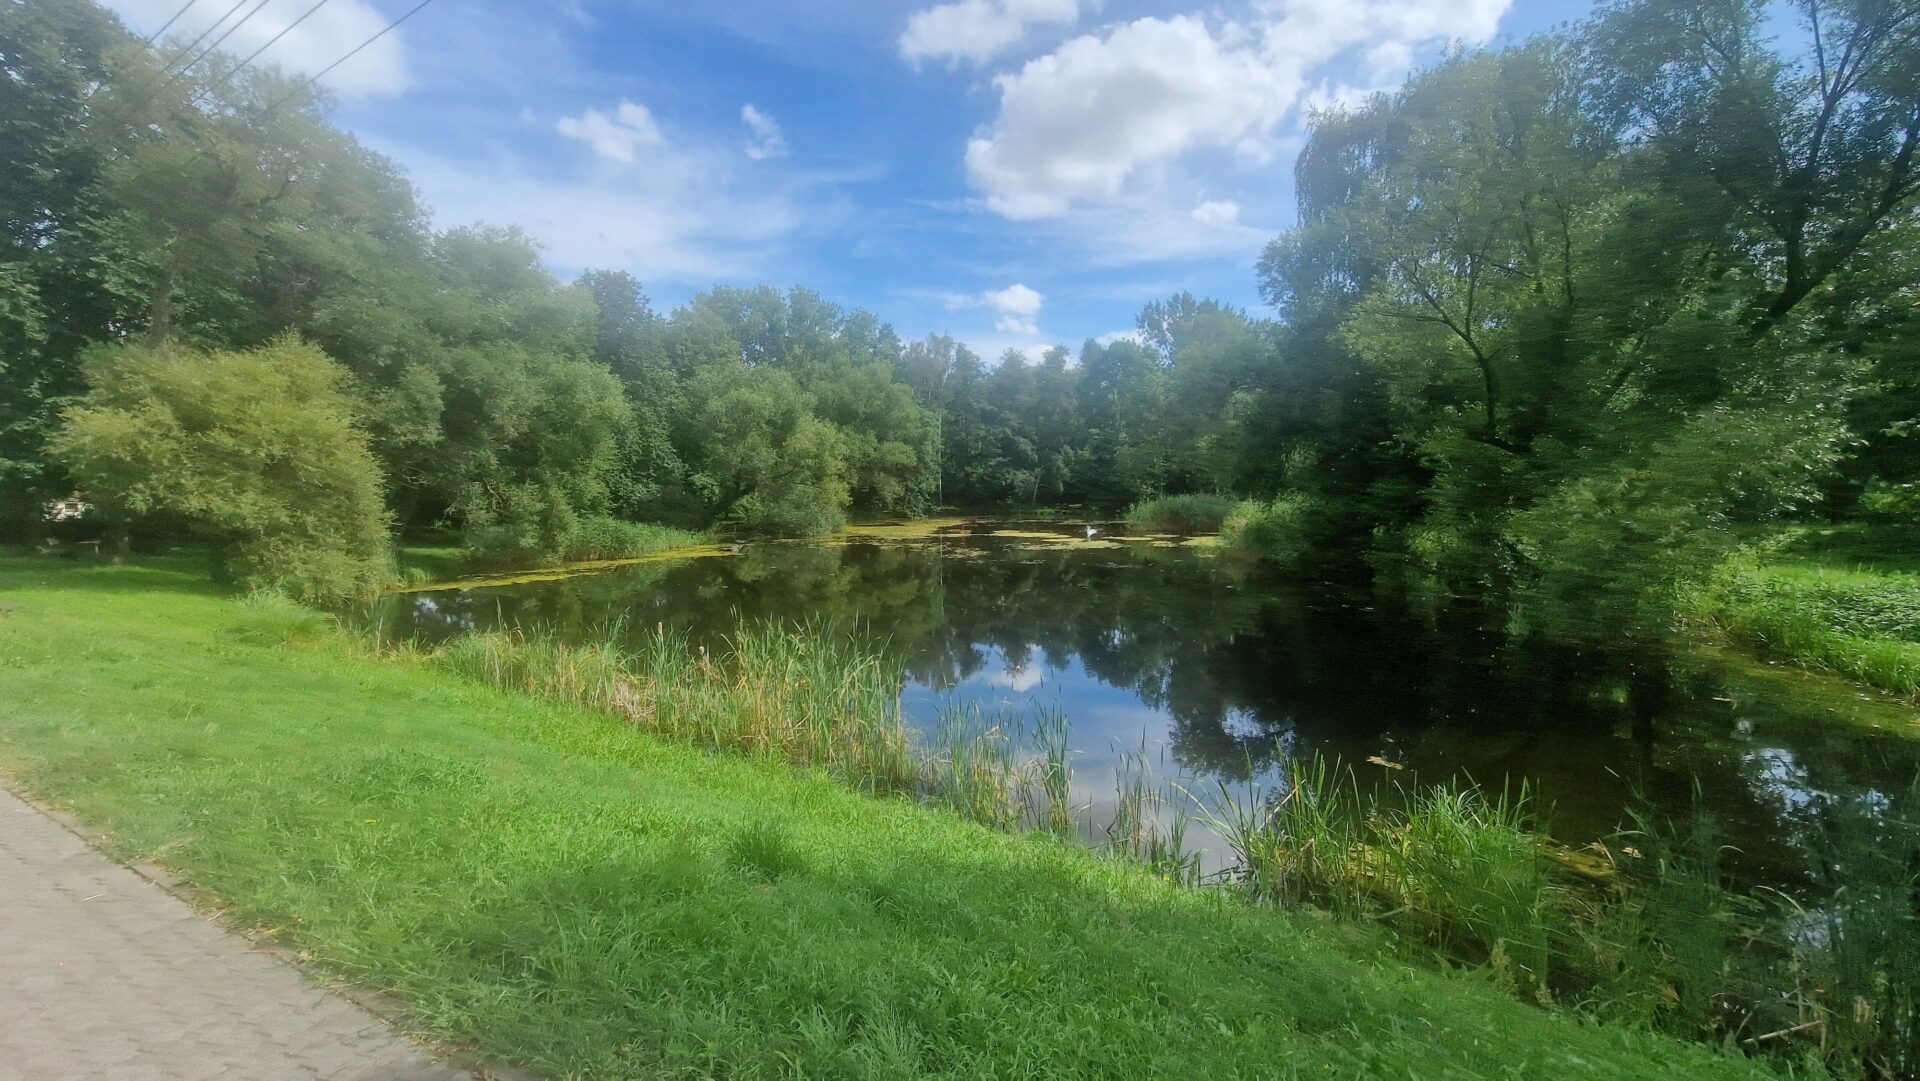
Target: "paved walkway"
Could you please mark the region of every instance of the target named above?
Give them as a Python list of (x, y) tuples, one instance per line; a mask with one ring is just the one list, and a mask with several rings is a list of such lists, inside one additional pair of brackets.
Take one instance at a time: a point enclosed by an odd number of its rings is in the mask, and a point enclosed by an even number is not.
[(433, 1063), (417, 1047), (356, 1006), (307, 982), (293, 967), (251, 949), (244, 939), (195, 914), (186, 903), (87, 846), (78, 836), (0, 788), (0, 1081), (282, 1081), (287, 1078), (338, 1081), (457, 1081), (471, 1076)]

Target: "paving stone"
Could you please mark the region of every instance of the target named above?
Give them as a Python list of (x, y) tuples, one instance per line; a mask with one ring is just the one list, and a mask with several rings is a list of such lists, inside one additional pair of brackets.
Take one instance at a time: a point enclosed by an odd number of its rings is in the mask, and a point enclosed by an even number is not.
[(294, 968), (250, 946), (148, 880), (91, 849), (75, 834), (0, 788), (0, 1081), (279, 1081), (296, 1077), (330, 1081), (459, 1081), (472, 1075), (434, 1062), (425, 1051), (354, 1004), (315, 986)]

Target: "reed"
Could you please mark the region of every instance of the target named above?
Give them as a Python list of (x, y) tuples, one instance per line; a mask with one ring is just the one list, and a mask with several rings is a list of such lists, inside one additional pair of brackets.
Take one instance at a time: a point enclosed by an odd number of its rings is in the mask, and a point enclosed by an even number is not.
[(1034, 729), (1034, 745), (1038, 753), (1039, 780), (1036, 788), (1041, 801), (1031, 812), (1041, 828), (1058, 836), (1072, 838), (1076, 831), (1076, 815), (1071, 801), (1072, 773), (1068, 743), (1069, 725), (1064, 711), (1057, 707), (1042, 707), (1037, 713)]
[(612, 634), (597, 643), (573, 644), (545, 633), (517, 631), (463, 636), (434, 652), (435, 661), (469, 678), (614, 715), (655, 734), (729, 752), (779, 758), (797, 765), (822, 768), (861, 790), (884, 793), (913, 792), (920, 776), (898, 708), (899, 671), (849, 638), (815, 626), (787, 632), (773, 627), (747, 627), (732, 637), (721, 654), (691, 644), (683, 634), (657, 627), (632, 651), (618, 647)]
[(571, 644), (548, 633), (519, 631), (470, 635), (451, 641), (431, 655), (438, 663), (468, 678), (614, 715), (650, 733), (719, 751), (772, 758), (825, 771), (863, 792), (921, 798), (998, 829), (1037, 828), (1064, 835), (1074, 832), (1066, 717), (1058, 710), (1044, 711), (1032, 722), (1016, 713), (986, 715), (973, 706), (950, 709), (941, 715), (928, 746), (916, 741), (900, 712), (901, 671), (854, 632), (809, 623), (791, 627), (770, 624), (743, 626), (717, 651), (692, 643), (683, 633), (656, 626), (632, 650), (619, 647), (620, 628), (608, 628), (597, 643)]
[(1165, 763), (1162, 757), (1157, 770), (1143, 740), (1137, 749), (1119, 751), (1116, 769), (1115, 811), (1102, 830), (1105, 836), (1104, 850), (1111, 855), (1146, 865), (1165, 880), (1198, 886), (1202, 876), (1201, 853), (1188, 848), (1187, 835), (1192, 812), (1181, 798), (1183, 777), (1161, 778)]

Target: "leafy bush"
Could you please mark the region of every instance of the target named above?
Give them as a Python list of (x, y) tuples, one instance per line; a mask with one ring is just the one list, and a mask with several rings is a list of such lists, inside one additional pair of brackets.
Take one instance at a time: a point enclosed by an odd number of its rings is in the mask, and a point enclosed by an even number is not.
[(767, 536), (794, 537), (818, 536), (833, 532), (845, 524), (844, 495), (810, 484), (798, 484), (773, 492), (757, 492), (741, 500), (722, 521), (725, 526), (742, 533)]
[(1188, 494), (1155, 498), (1135, 505), (1127, 514), (1127, 522), (1133, 528), (1153, 532), (1211, 533), (1220, 530), (1223, 521), (1235, 507), (1234, 501), (1226, 496), (1210, 494)]
[(1284, 493), (1269, 501), (1245, 501), (1234, 507), (1221, 526), (1222, 542), (1229, 548), (1282, 565), (1294, 565), (1307, 555), (1310, 547), (1306, 527), (1312, 503), (1311, 497), (1296, 493)]
[(1901, 521), (1911, 521), (1920, 517), (1920, 483), (1895, 484), (1883, 481), (1874, 481), (1867, 486), (1860, 499), (1862, 508), (1873, 515)]
[(52, 446), (108, 518), (124, 524), (169, 519), (185, 522), (195, 535), (212, 543), (228, 576), (247, 589), (276, 589), (308, 601), (371, 595), (390, 577), (387, 523), (380, 472), (345, 391), (349, 374), (313, 345), (287, 336), (252, 351), (202, 353), (171, 345), (103, 347), (86, 357), (88, 392), (67, 414)]

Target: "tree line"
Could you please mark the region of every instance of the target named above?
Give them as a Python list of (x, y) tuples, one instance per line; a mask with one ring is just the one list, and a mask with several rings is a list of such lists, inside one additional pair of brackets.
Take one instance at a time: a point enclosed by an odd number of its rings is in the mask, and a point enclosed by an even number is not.
[[(716, 288), (662, 314), (628, 273), (601, 269), (563, 283), (542, 267), (536, 242), (511, 228), (431, 229), (400, 171), (326, 122), (325, 104), (276, 71), (177, 73), (90, 0), (9, 0), (0, 6), (0, 150), (9, 182), (0, 193), (0, 487), (11, 533), (31, 532), (44, 501), (82, 489), (109, 514), (147, 529), (168, 521), (250, 543), (276, 530), (308, 538), (286, 551), (369, 550), (388, 528), (457, 527), (473, 548), (539, 558), (587, 520), (615, 519), (754, 533), (817, 534), (853, 515), (918, 515), (940, 506), (1125, 505), (1198, 491), (1240, 497), (1238, 538), (1268, 558), (1319, 567), (1414, 573), (1452, 593), (1503, 598), (1543, 611), (1650, 615), (1739, 543), (1748, 525), (1813, 513), (1907, 516), (1920, 507), (1919, 243), (1920, 5), (1912, 0), (1611, 0), (1582, 23), (1507, 49), (1461, 53), (1355, 108), (1317, 116), (1295, 167), (1299, 224), (1268, 246), (1256, 270), (1265, 316), (1183, 294), (1146, 307), (1133, 338), (985, 360), (945, 334), (907, 343), (873, 313), (843, 310), (808, 290)], [(288, 499), (289, 482), (313, 460), (341, 483), (327, 499)], [(273, 402), (230, 375), (263, 361), (287, 373)], [(277, 408), (304, 416), (272, 446), (238, 447)], [(200, 445), (193, 462), (153, 448)], [(337, 529), (318, 505), (360, 518)]]

